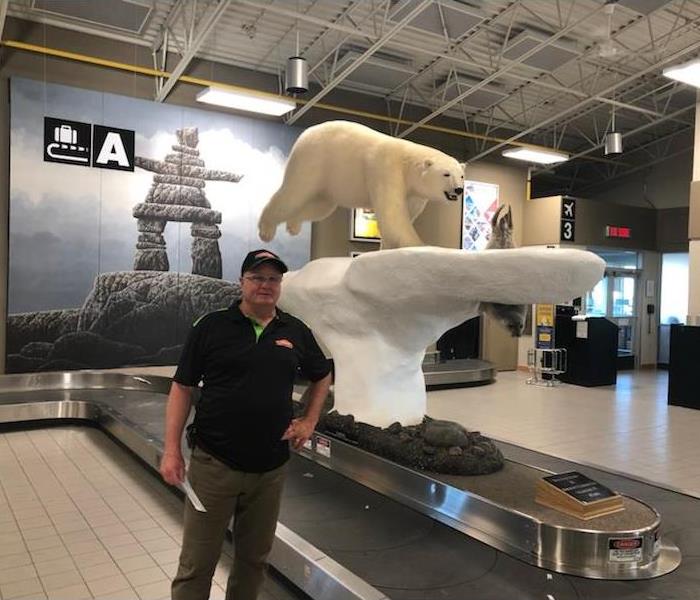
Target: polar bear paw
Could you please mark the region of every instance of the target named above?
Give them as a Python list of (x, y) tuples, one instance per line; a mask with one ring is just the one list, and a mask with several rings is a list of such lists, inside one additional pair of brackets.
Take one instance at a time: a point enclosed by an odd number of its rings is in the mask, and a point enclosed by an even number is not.
[(262, 241), (267, 242), (271, 241), (274, 237), (276, 232), (276, 226), (269, 225), (261, 223), (260, 222), (258, 230), (259, 236)]
[(302, 221), (288, 221), (286, 224), (286, 230), (291, 236), (295, 236), (299, 234), (301, 230), (302, 225)]

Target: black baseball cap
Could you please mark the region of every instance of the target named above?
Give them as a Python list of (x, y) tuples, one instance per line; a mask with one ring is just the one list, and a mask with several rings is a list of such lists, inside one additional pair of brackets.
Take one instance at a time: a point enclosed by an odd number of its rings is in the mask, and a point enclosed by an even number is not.
[(242, 263), (241, 268), (241, 275), (246, 272), (252, 270), (265, 263), (270, 263), (279, 269), (281, 273), (286, 273), (288, 269), (284, 262), (274, 253), (266, 249), (258, 249), (248, 253)]

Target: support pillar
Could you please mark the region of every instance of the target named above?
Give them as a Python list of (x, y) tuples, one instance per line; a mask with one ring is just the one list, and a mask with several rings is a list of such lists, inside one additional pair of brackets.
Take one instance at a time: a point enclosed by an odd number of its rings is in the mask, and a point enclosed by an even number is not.
[(687, 325), (700, 325), (700, 92), (698, 92), (698, 100), (696, 106), (694, 146), (692, 178), (690, 188), (689, 211), (689, 283), (688, 314)]

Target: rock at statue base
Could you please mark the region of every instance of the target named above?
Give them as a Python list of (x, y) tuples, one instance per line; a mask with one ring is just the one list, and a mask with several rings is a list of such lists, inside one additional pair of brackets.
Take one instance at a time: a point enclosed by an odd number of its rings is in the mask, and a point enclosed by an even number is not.
[(11, 373), (65, 369), (110, 368), (128, 365), (151, 365), (176, 364), (186, 337), (194, 321), (206, 313), (231, 306), (240, 296), (240, 286), (236, 283), (187, 273), (142, 271), (102, 273), (95, 280), (94, 286), (81, 308), (9, 315), (8, 323), (6, 372)]
[(192, 241), (191, 253), (192, 255), (192, 273), (221, 280), (222, 274), (222, 265), (221, 256), (218, 243), (216, 239), (205, 238), (201, 237), (195, 237)]
[(384, 429), (363, 423), (357, 423), (351, 415), (342, 415), (332, 412), (322, 416), (317, 427), (318, 431), (350, 442), (362, 449), (407, 467), (435, 473), (455, 475), (482, 475), (496, 472), (503, 468), (504, 460), (502, 453), (492, 441), (477, 432), (470, 432), (457, 423), (432, 419), (426, 416), (420, 425), (404, 427), (399, 423), (395, 423)]
[(159, 272), (169, 271), (169, 262), (167, 252), (161, 249), (137, 249), (134, 261), (134, 270), (137, 271), (161, 271)]

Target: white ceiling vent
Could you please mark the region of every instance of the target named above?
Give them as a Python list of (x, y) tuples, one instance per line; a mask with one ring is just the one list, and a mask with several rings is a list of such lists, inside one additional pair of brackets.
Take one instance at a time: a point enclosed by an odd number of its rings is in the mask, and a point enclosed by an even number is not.
[[(470, 94), (462, 101), (464, 105), (478, 109), (486, 108), (497, 102), (503, 100), (507, 95), (505, 89), (501, 90), (496, 86), (492, 85), (488, 85), (477, 90)], [(444, 94), (445, 101), (450, 101), (460, 94), (465, 92), (480, 80), (469, 76), (458, 74), (457, 78), (450, 77), (448, 81), (438, 85), (434, 94), (435, 98), (442, 99)]]
[(669, 3), (669, 0), (620, 0), (619, 5), (623, 6), (639, 13), (646, 15), (656, 10)]
[[(575, 45), (562, 39), (558, 39), (546, 46), (523, 61), (524, 64), (546, 71), (552, 71), (574, 58), (578, 55)], [(508, 44), (503, 56), (508, 59), (515, 60), (549, 38), (547, 35), (529, 30), (525, 30), (513, 38)]]
[[(380, 90), (397, 87), (416, 72), (408, 60), (396, 61), (372, 55), (345, 79), (349, 81)], [(361, 56), (361, 52), (353, 49), (346, 52), (336, 65), (336, 73), (339, 73)]]
[(153, 3), (147, 0), (33, 0), (32, 7), (37, 12), (56, 17), (61, 17), (72, 20), (79, 20), (87, 24), (99, 27), (104, 27), (136, 34), (141, 33), (152, 11)]
[[(443, 22), (450, 39), (455, 41), (484, 19), (484, 15), (474, 8), (468, 7), (453, 0), (441, 0), (428, 6), (417, 15), (409, 24), (412, 27), (444, 38)], [(389, 13), (390, 20), (399, 21), (415, 8), (420, 0), (399, 0)], [(439, 13), (442, 9), (442, 17)]]

